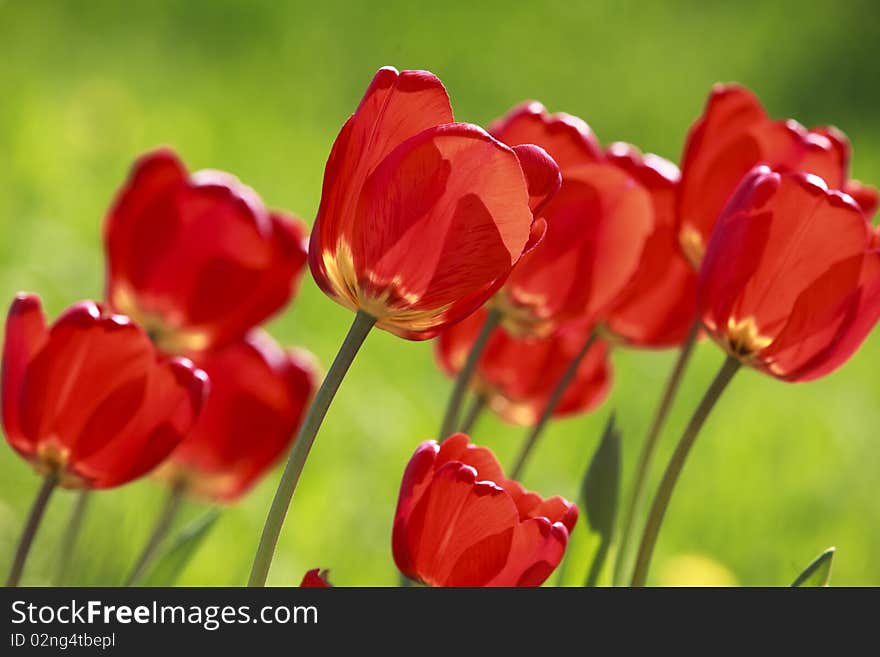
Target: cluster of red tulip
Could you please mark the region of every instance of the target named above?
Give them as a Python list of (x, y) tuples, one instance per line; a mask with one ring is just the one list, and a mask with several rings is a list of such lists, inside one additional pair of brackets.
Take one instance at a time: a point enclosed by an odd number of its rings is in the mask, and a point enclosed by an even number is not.
[[(119, 486), (151, 472), (170, 486), (169, 509), (187, 493), (227, 504), (242, 496), (284, 453), (289, 455), (256, 555), (249, 584), (263, 586), (295, 487), (332, 398), (368, 333), (375, 326), (412, 341), (434, 338), (440, 367), (456, 380), (437, 440), (420, 443), (403, 474), (392, 539), (394, 560), (405, 577), (432, 586), (536, 586), (544, 582), (564, 556), (578, 507), (559, 497), (541, 498), (515, 481), (549, 418), (592, 410), (603, 402), (611, 386), (610, 352), (618, 348), (679, 348), (680, 355), (642, 451), (614, 579), (629, 577), (628, 546), (653, 449), (695, 340), (704, 331), (726, 351), (727, 359), (682, 436), (647, 517), (630, 582), (641, 586), (677, 476), (704, 420), (734, 372), (743, 364), (785, 381), (806, 381), (829, 373), (850, 358), (880, 317), (880, 233), (869, 223), (878, 201), (877, 192), (848, 178), (849, 144), (840, 131), (770, 119), (753, 94), (738, 85), (717, 86), (687, 137), (681, 167), (622, 142), (603, 147), (581, 119), (548, 112), (537, 102), (520, 105), (487, 129), (454, 121), (446, 90), (432, 73), (382, 68), (335, 140), (326, 166), (321, 203), (311, 233), (294, 217), (267, 210), (255, 192), (230, 175), (215, 171), (189, 173), (170, 150), (142, 156), (107, 214), (104, 236), (107, 265), (105, 300), (78, 302), (48, 326), (36, 295), (16, 297), (7, 318), (2, 371), (3, 427), (10, 443), (44, 478), (19, 547), (8, 583), (17, 584), (43, 510), (56, 486), (89, 490)], [(319, 390), (315, 364), (306, 352), (281, 348), (258, 326), (290, 302), (306, 260), (321, 290), (356, 314), (353, 324)], [(490, 450), (472, 444), (466, 434), (484, 408), (530, 430), (509, 479)], [(158, 528), (128, 580), (136, 582), (162, 537)], [(324, 572), (307, 572), (302, 586), (328, 586)]]

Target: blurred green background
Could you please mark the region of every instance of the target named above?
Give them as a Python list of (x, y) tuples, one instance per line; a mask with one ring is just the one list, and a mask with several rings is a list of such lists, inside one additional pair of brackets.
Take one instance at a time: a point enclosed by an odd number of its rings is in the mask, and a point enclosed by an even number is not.
[[(378, 67), (427, 68), (439, 75), (450, 91), (457, 119), (484, 124), (519, 101), (530, 97), (585, 118), (603, 141), (626, 140), (677, 161), (686, 131), (714, 81), (738, 80), (756, 90), (774, 117), (794, 116), (807, 125), (833, 123), (845, 130), (855, 144), (854, 176), (880, 184), (880, 10), (875, 2), (746, 3), (664, 2), (484, 2), (452, 3), (323, 1), (319, 3), (154, 1), (143, 2), (0, 0), (0, 299), (5, 305), (19, 289), (39, 292), (52, 316), (74, 300), (102, 295), (101, 220), (135, 156), (159, 143), (174, 146), (191, 167), (231, 170), (256, 189), (270, 206), (288, 209), (311, 221), (319, 201), (323, 166), (333, 139)], [(830, 544), (838, 547), (831, 583), (841, 585), (880, 585), (880, 405), (879, 330), (841, 371), (813, 384), (787, 385), (748, 371), (740, 374), (704, 429), (677, 490), (655, 556), (652, 583), (727, 581), (747, 585), (788, 584), (809, 561)], [(449, 385), (433, 364), (432, 344), (407, 342), (378, 331), (371, 335), (333, 406), (305, 471), (281, 541), (269, 583), (296, 586), (307, 568), (329, 568), (337, 585), (390, 585), (398, 581), (390, 550), (391, 525), (401, 472), (416, 444), (436, 431)], [(635, 455), (674, 357), (672, 352), (618, 352), (614, 395), (599, 412), (552, 425), (529, 468), (524, 484), (540, 492), (574, 497), (609, 411), (616, 409), (623, 431), (625, 475), (631, 475)], [(122, 580), (152, 523), (165, 491), (149, 480), (95, 496), (76, 561), (75, 584), (115, 584)], [(279, 472), (275, 470), (244, 502), (227, 510), (179, 581), (184, 584), (237, 585), (244, 583)], [(269, 326), (279, 340), (311, 349), (327, 366), (352, 316), (320, 293), (307, 274), (296, 302)], [(39, 480), (5, 443), (0, 446), (0, 567), (6, 568)], [(64, 490), (54, 498), (23, 581), (37, 585), (51, 582), (60, 537), (75, 496)], [(662, 461), (722, 358), (718, 349), (708, 343), (699, 346), (663, 442)], [(487, 417), (475, 434), (509, 463), (524, 433)], [(589, 548), (582, 520), (572, 552)], [(181, 519), (204, 510), (192, 503)]]

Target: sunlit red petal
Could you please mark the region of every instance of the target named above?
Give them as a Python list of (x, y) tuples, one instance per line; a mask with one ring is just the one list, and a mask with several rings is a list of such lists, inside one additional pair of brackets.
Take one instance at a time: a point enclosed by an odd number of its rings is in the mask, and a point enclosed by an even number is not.
[(514, 108), (506, 115), (489, 126), (489, 132), (499, 140), (511, 146), (526, 144), (535, 144), (545, 149), (556, 162), (562, 172), (564, 177), (569, 169), (587, 163), (603, 160), (602, 150), (588, 125), (583, 120), (565, 113), (549, 114), (542, 104), (535, 101), (528, 101)]

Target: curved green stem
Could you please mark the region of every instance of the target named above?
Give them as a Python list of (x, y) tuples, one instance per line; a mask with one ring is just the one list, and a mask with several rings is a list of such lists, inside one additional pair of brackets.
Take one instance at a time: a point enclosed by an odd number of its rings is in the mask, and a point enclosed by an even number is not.
[(343, 379), (376, 319), (359, 310), (320, 388), (313, 399), (293, 446), (266, 520), (247, 586), (256, 587), (265, 586), (279, 536), (295, 490), (314, 440), (332, 401)]
[(446, 409), (442, 425), (437, 439), (441, 441), (456, 431), (461, 407), (470, 381), (476, 369), (479, 359), (485, 348), (493, 331), (499, 324), (501, 317), (501, 312), (492, 308), (489, 312), (477, 338), (472, 346), (465, 363), (455, 381)]
[(595, 341), (597, 336), (595, 332), (591, 332), (581, 349), (568, 366), (553, 391), (538, 421), (532, 428), (524, 441), (510, 474), (510, 479), (518, 479), (522, 474), (525, 465), (530, 455), (550, 418), (558, 406), (564, 394), (574, 378), (581, 363)]
[(32, 505), (27, 522), (21, 536), (11, 568), (6, 583), (6, 587), (14, 587), (18, 586), (29, 552), (50, 498), (58, 483), (58, 476), (53, 473), (45, 476), (37, 495)]
[(178, 512), (185, 493), (185, 486), (181, 483), (173, 486), (170, 490), (153, 530), (136, 563), (125, 582), (123, 586), (134, 586), (143, 576), (156, 557), (159, 549), (167, 536)]
[(484, 395), (476, 394), (473, 399), (471, 405), (459, 430), (463, 433), (469, 434), (480, 417), (486, 405), (487, 401)]
[(665, 390), (645, 439), (638, 459), (631, 496), (623, 517), (622, 532), (614, 568), (613, 579), (614, 586), (621, 586), (626, 579), (630, 558), (632, 534), (636, 517), (640, 515), (644, 500), (644, 490), (647, 480), (647, 475), (656, 450), (657, 442), (677, 394), (681, 383), (682, 377), (694, 348), (699, 330), (699, 323), (695, 323), (681, 348), (666, 385)]
[(668, 464), (654, 499), (642, 536), (631, 584), (633, 586), (644, 586), (656, 541), (673, 491), (688, 455), (701, 429), (712, 409), (740, 366), (740, 361), (729, 355), (706, 392), (684, 431)]
[(59, 586), (66, 585), (78, 537), (80, 533), (87, 508), (91, 499), (91, 490), (83, 488), (79, 491), (61, 543), (61, 550), (59, 556), (59, 567), (56, 581)]

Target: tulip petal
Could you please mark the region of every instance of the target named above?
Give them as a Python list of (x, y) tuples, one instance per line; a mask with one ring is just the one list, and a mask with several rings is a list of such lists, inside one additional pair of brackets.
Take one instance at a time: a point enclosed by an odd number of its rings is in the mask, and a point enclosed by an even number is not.
[(229, 174), (211, 170), (188, 173), (178, 158), (169, 150), (160, 150), (139, 160), (108, 215), (104, 229), (109, 268), (107, 296), (114, 309), (138, 320), (165, 350), (178, 353), (215, 347), (236, 339), (280, 308), (293, 292), (306, 259), (304, 226), (268, 212), (256, 192)]
[[(518, 519), (516, 508), (509, 496), (493, 483), (477, 481), (477, 474), (473, 467), (451, 461), (436, 471), (429, 489), (413, 510), (408, 529), (409, 550), (416, 558), (415, 568), (424, 582), (436, 586), (449, 585), (451, 575), (456, 574), (456, 586), (480, 586), (500, 572), (506, 562), (512, 536), (511, 528), (516, 526)], [(482, 567), (478, 570), (466, 565), (468, 560), (478, 560)], [(503, 536), (498, 541), (491, 538), (497, 535)], [(476, 552), (470, 549), (480, 544)]]
[(27, 294), (19, 294), (15, 298), (9, 310), (6, 322), (2, 364), (2, 412), (3, 424), (7, 438), (15, 449), (24, 454), (30, 453), (34, 447), (20, 426), (20, 415), (22, 388), (27, 367), (36, 354), (41, 350), (48, 338), (45, 318), (39, 296)]
[(410, 550), (409, 525), (413, 510), (420, 501), (431, 482), (439, 446), (435, 441), (424, 441), (416, 450), (406, 467), (401, 484), (392, 537), (392, 547), (395, 563), (402, 572), (412, 579), (420, 579), (415, 564), (415, 553)]
[(784, 327), (771, 345), (761, 351), (760, 356), (763, 362), (769, 362), (771, 370), (781, 376), (785, 376), (795, 372), (828, 346), (839, 332), (852, 321), (850, 316), (852, 308), (857, 305), (858, 287), (864, 256), (856, 255), (834, 264), (823, 274), (804, 289), (796, 300)]
[(777, 335), (792, 310), (797, 298), (809, 282), (814, 281), (837, 262), (850, 256), (863, 254), (868, 241), (867, 225), (858, 207), (848, 198), (829, 191), (822, 180), (814, 176), (796, 174), (783, 176), (781, 183), (768, 208), (772, 213), (765, 245), (760, 262), (752, 277), (744, 287), (736, 309), (737, 319), (754, 316), (762, 333), (771, 336)]
[(158, 474), (173, 481), (185, 480), (192, 493), (217, 501), (231, 502), (245, 493), (290, 447), (317, 383), (316, 366), (312, 357), (304, 352), (286, 352), (267, 334), (258, 330), (241, 340), (198, 358), (198, 362), (210, 378), (211, 392), (197, 423)]
[(713, 90), (702, 116), (694, 125), (689, 133), (682, 162), (682, 178), (678, 204), (682, 240), (694, 266), (698, 265), (711, 235), (713, 226), (742, 178), (753, 166), (764, 163), (779, 171), (804, 171), (823, 177), (832, 187), (840, 187), (846, 178), (849, 155), (849, 147), (844, 135), (835, 129), (825, 127), (809, 131), (794, 120), (781, 121), (771, 120), (754, 94), (739, 85), (718, 85)]
[(568, 169), (584, 164), (597, 162), (603, 159), (602, 151), (596, 138), (587, 124), (580, 118), (565, 113), (549, 114), (541, 103), (534, 101), (529, 101), (513, 108), (507, 115), (489, 125), (489, 132), (496, 138), (512, 147), (525, 144), (535, 144), (546, 150), (555, 161), (565, 177)]
[(506, 587), (519, 586), (540, 586), (558, 565), (564, 555), (569, 536), (568, 531), (562, 523), (552, 523), (546, 518), (537, 516), (519, 524), (514, 533), (508, 559), (502, 571), (485, 585)]
[(481, 480), (487, 480), (501, 484), (506, 480), (501, 466), (491, 450), (470, 443), (469, 437), (465, 434), (459, 433), (446, 438), (441, 444), (434, 467), (437, 469), (449, 462), (456, 461), (472, 467), (477, 471)]
[(549, 225), (540, 247), (523, 257), (508, 280), (505, 291), (514, 305), (530, 306), (535, 316), (559, 323), (579, 318), (585, 319), (603, 312), (634, 276), (646, 240), (653, 228), (653, 210), (648, 192), (617, 166), (605, 164), (584, 166), (569, 172), (559, 192), (545, 209), (543, 215)]
[[(837, 369), (849, 359), (861, 345), (880, 318), (880, 252), (876, 251), (866, 254), (861, 260), (862, 265), (858, 283), (858, 291), (846, 297), (843, 285), (836, 291), (838, 296), (843, 296), (845, 300), (841, 302), (843, 318), (837, 324), (837, 331), (827, 342), (827, 346), (798, 369), (787, 373), (783, 378), (792, 381), (810, 381), (830, 373)], [(840, 275), (835, 271), (834, 274), (829, 273), (829, 285), (841, 284)], [(812, 299), (807, 299), (800, 304), (805, 307), (812, 303)], [(851, 264), (846, 262), (841, 264), (841, 270)], [(812, 292), (812, 288), (803, 294)], [(851, 261), (859, 259), (855, 257)]]
[(538, 214), (559, 190), (562, 180), (560, 172), (555, 162), (543, 148), (530, 144), (526, 144), (513, 147), (522, 168), (527, 184), (530, 199), (529, 204), (533, 214)]
[(109, 272), (108, 281), (108, 296), (112, 297), (117, 282), (125, 281), (136, 287), (146, 284), (152, 265), (148, 254), (159, 253), (170, 247), (173, 237), (173, 191), (186, 180), (187, 171), (175, 153), (169, 149), (158, 149), (139, 158), (133, 167), (129, 178), (117, 196), (104, 227)]
[(400, 73), (392, 67), (384, 67), (377, 72), (353, 116), (346, 123), (333, 146), (325, 171), (321, 204), (316, 224), (319, 228), (313, 236), (312, 250), (319, 252), (325, 249), (335, 250), (337, 237), (348, 239), (362, 187), (373, 170), (400, 144), (427, 129), (454, 121), (447, 93), (439, 79), (428, 71), (404, 71)]
[(472, 312), (504, 279), (528, 241), (532, 220), (519, 163), (514, 153), (472, 125), (454, 124), (429, 130), (401, 145), (375, 170), (364, 187), (353, 232), (352, 251), (355, 271), (364, 272), (366, 295), (375, 300), (379, 326), (393, 329), (395, 322), (405, 323), (408, 312), (425, 313), (409, 320), (415, 330), (428, 329), (440, 322), (452, 322)]
[(75, 455), (77, 448), (76, 442), (95, 407), (127, 381), (140, 377), (154, 365), (155, 351), (147, 336), (124, 317), (103, 317), (100, 309), (94, 303), (83, 303), (68, 309), (51, 327), (46, 345), (29, 365), (21, 395), (20, 408), (22, 427), (29, 436), (43, 438), (53, 437)]
[(92, 488), (107, 488), (120, 485), (144, 475), (160, 464), (181, 441), (194, 425), (202, 406), (207, 384), (207, 376), (187, 361), (181, 359), (163, 363), (152, 370), (145, 389), (140, 413), (127, 426), (125, 430), (105, 442), (103, 446), (73, 465), (76, 473), (88, 480)]

